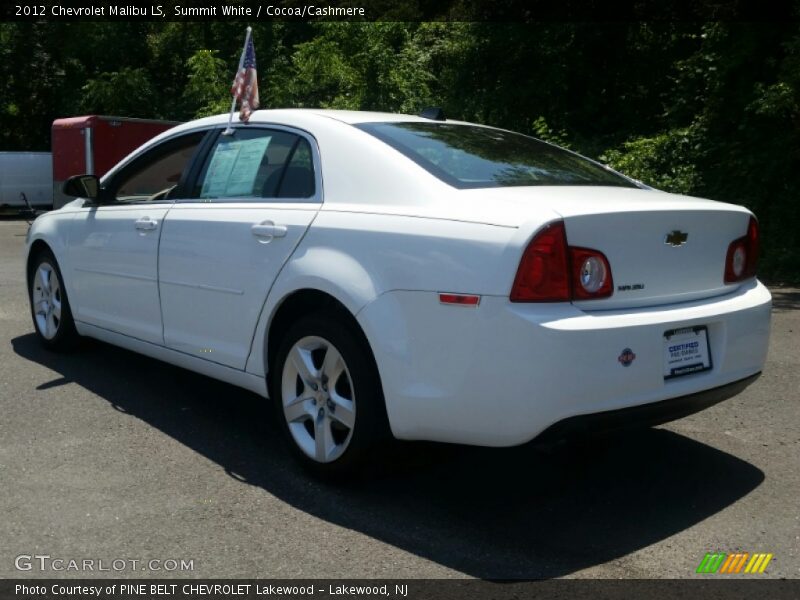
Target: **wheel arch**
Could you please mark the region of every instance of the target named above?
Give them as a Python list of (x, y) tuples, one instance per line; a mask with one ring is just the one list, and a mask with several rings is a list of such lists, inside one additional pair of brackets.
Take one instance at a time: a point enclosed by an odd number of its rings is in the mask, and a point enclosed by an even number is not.
[(280, 302), (275, 306), (268, 324), (265, 346), (265, 371), (268, 375), (275, 355), (275, 351), (281, 340), (292, 324), (305, 315), (322, 311), (338, 312), (344, 315), (349, 313), (344, 305), (332, 295), (316, 288), (301, 288), (290, 293), (282, 298)]
[(357, 333), (374, 361), (375, 357), (374, 351), (365, 332), (354, 315), (348, 307), (334, 295), (326, 291), (311, 287), (297, 289), (283, 296), (275, 306), (268, 321), (263, 350), (265, 376), (269, 378), (274, 356), (283, 337), (294, 322), (306, 315), (321, 312), (330, 312), (348, 321)]
[(245, 371), (261, 377), (267, 377), (270, 358), (270, 338), (275, 339), (273, 328), (277, 322), (280, 332), (281, 322), (275, 318), (295, 317), (300, 313), (294, 312), (304, 308), (310, 310), (317, 305), (338, 310), (352, 320), (366, 339), (369, 349), (375, 356), (367, 335), (355, 317), (363, 307), (380, 295), (381, 291), (380, 285), (367, 271), (358, 259), (350, 253), (328, 246), (314, 246), (306, 247), (300, 246), (284, 267), (267, 295), (254, 331)]
[(67, 245), (68, 229), (74, 215), (70, 213), (62, 214), (61, 210), (42, 214), (34, 221), (29, 229), (25, 261), (26, 275), (26, 283), (30, 285), (30, 273), (33, 262), (43, 251), (49, 251), (54, 257), (62, 274), (67, 294), (69, 295), (71, 287), (67, 273), (69, 271)]
[[(40, 238), (34, 240), (29, 247), (26, 262), (26, 280), (27, 288), (30, 289), (32, 273), (35, 266), (35, 261), (38, 256), (44, 252), (50, 252), (55, 258), (55, 253), (52, 248), (47, 242)], [(57, 256), (55, 261), (58, 261)]]

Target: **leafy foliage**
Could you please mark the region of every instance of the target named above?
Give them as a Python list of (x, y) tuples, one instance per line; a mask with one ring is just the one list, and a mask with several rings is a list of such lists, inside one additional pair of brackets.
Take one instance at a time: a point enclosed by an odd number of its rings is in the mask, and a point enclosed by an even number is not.
[(621, 149), (610, 149), (599, 159), (606, 162), (615, 169), (635, 179), (662, 190), (682, 194), (690, 194), (699, 187), (700, 175), (696, 166), (700, 146), (697, 131), (692, 128), (674, 129), (654, 136), (631, 139), (624, 142)]
[[(441, 105), (449, 117), (486, 123), (526, 133), (597, 158), (654, 187), (748, 205), (760, 218), (764, 240), (762, 273), (771, 279), (800, 281), (800, 117), (800, 23), (690, 22), (626, 23), (531, 23), (445, 22), (411, 23), (261, 22), (254, 25), (262, 105), (418, 112), (423, 106)], [(120, 22), (0, 23), (0, 150), (48, 149), (50, 125), (55, 118), (83, 113), (106, 113), (181, 120), (228, 110), (229, 89), (243, 41), (243, 28), (235, 22), (170, 23)]]
[(79, 107), (83, 113), (96, 114), (105, 114), (123, 116), (136, 116), (141, 106), (146, 105), (148, 98), (152, 97), (153, 89), (147, 71), (142, 68), (132, 68), (126, 67), (119, 71), (108, 72), (102, 73), (87, 82), (82, 88), (83, 94)]
[(216, 51), (201, 49), (194, 53), (186, 62), (189, 73), (188, 81), (183, 92), (184, 103), (192, 110), (193, 117), (198, 118), (218, 114), (229, 109), (230, 103), (226, 97), (230, 87), (226, 63), (218, 57)]

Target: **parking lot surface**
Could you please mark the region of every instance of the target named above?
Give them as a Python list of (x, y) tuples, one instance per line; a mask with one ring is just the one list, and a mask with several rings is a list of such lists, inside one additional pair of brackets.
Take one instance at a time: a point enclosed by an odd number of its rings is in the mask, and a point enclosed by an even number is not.
[[(312, 480), (290, 460), (265, 401), (250, 393), (100, 342), (90, 342), (72, 355), (52, 355), (38, 346), (29, 316), (23, 270), (24, 220), (0, 220), (0, 515), (0, 578), (116, 576), (134, 577), (527, 578), (574, 577), (625, 578), (691, 577), (707, 551), (774, 553), (764, 577), (800, 578), (800, 290), (775, 288), (772, 342), (764, 375), (740, 396), (673, 424), (576, 447), (543, 452), (532, 448), (487, 449), (427, 444), (400, 444), (387, 468), (365, 480), (337, 486)], [(66, 560), (127, 561), (123, 570), (109, 572), (18, 570), (20, 555), (43, 555)], [(191, 571), (169, 570), (172, 561), (191, 561)]]

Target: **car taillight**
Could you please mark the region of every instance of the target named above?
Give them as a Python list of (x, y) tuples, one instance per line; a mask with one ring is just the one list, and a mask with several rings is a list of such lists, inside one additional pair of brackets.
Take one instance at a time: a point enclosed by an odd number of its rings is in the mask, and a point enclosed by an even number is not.
[(746, 235), (731, 242), (727, 252), (724, 275), (724, 283), (734, 283), (756, 276), (760, 242), (759, 239), (759, 229), (757, 220), (751, 216)]
[(576, 248), (570, 247), (571, 268), (573, 275), (573, 299), (594, 299), (608, 297), (613, 293), (613, 286), (610, 266), (604, 254), (595, 250), (583, 248)]
[(525, 250), (518, 268), (510, 296), (511, 302), (556, 302), (570, 300), (570, 280), (568, 276), (568, 257), (565, 228), (561, 220), (547, 226), (534, 237)]
[(555, 302), (601, 298), (610, 296), (613, 291), (612, 279), (610, 266), (602, 252), (586, 248), (568, 247), (565, 227), (563, 221), (557, 221), (547, 226), (536, 235), (526, 248), (519, 265), (510, 296), (511, 302)]

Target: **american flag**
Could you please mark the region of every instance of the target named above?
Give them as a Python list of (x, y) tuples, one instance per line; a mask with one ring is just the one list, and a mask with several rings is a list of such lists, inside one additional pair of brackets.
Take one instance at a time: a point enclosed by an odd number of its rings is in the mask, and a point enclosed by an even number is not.
[(230, 91), (235, 99), (240, 102), (240, 121), (247, 123), (252, 112), (258, 108), (259, 104), (259, 98), (255, 52), (252, 37), (250, 35), (244, 54), (244, 59), (241, 67), (237, 73)]

